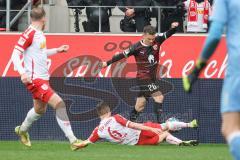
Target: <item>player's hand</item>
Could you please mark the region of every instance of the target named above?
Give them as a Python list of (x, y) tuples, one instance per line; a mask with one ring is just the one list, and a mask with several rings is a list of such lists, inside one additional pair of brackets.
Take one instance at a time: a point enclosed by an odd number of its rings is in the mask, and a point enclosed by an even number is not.
[(200, 74), (202, 70), (206, 65), (206, 61), (201, 60), (197, 60), (196, 64), (194, 68), (190, 73), (190, 74), (184, 77), (183, 77), (182, 81), (183, 79), (183, 87), (185, 92), (191, 92), (192, 86), (194, 83), (198, 78), (198, 77)]
[(155, 133), (159, 135), (160, 134), (163, 132), (160, 128), (151, 128), (150, 131)]
[(25, 73), (24, 72), (21, 76), (21, 79), (22, 83), (27, 84), (32, 83), (32, 81), (30, 77)]
[(179, 22), (174, 22), (171, 24), (171, 28), (177, 28), (179, 26)]
[(100, 70), (101, 69), (107, 67), (107, 62), (100, 62), (99, 65)]
[(60, 46), (58, 49), (57, 47), (57, 52), (61, 53), (62, 52), (67, 52), (69, 49), (69, 45), (64, 45)]

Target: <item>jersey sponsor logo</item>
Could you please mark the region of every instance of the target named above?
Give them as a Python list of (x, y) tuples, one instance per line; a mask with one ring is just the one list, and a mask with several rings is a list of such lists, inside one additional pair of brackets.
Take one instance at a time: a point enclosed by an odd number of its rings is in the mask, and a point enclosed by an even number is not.
[(197, 10), (197, 13), (200, 14), (204, 14), (204, 10)]
[(154, 64), (155, 60), (155, 59), (153, 55), (149, 55), (148, 58), (149, 63)]
[(145, 54), (145, 52), (144, 51), (140, 51), (140, 54)]

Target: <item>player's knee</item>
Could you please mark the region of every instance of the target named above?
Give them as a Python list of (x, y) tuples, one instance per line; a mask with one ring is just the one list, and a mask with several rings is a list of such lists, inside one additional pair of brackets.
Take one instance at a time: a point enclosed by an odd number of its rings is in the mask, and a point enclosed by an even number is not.
[(61, 108), (65, 108), (66, 106), (64, 101), (62, 100), (59, 102), (58, 102), (54, 108), (56, 109)]
[(240, 126), (230, 125), (228, 124), (223, 122), (221, 130), (223, 136), (227, 139), (228, 136), (232, 133), (238, 130), (240, 130), (239, 127)]
[(221, 131), (222, 135), (226, 138), (227, 138), (228, 132), (228, 128), (224, 126), (222, 126)]
[(158, 143), (160, 143), (164, 141), (170, 134), (168, 131), (167, 131), (163, 132), (163, 133), (159, 135), (159, 139)]
[(39, 108), (36, 109), (35, 107), (35, 112), (38, 114), (42, 115), (46, 113), (47, 107), (47, 106)]
[(136, 111), (140, 112), (141, 111), (143, 110), (146, 104), (146, 102), (140, 102), (138, 103), (137, 103), (135, 107)]
[(159, 95), (159, 96), (154, 97), (154, 101), (157, 103), (162, 103), (164, 98), (164, 96), (163, 95)]

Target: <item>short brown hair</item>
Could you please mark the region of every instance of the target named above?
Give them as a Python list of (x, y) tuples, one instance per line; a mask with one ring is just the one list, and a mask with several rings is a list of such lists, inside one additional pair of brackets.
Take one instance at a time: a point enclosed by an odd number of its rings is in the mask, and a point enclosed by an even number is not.
[(143, 32), (144, 34), (155, 35), (156, 33), (156, 28), (150, 25), (148, 25), (144, 27)]
[(41, 7), (36, 7), (32, 9), (30, 15), (31, 19), (34, 21), (36, 21), (42, 19), (44, 17), (45, 17), (46, 14), (44, 9)]
[(105, 102), (100, 102), (97, 106), (96, 108), (98, 116), (99, 115), (100, 116), (105, 114), (111, 111), (110, 108), (110, 106)]

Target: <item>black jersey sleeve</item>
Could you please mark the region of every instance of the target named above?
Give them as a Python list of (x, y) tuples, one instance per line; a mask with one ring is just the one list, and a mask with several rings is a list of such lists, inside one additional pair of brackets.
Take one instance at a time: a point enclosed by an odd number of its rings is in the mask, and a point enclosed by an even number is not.
[(164, 43), (163, 42), (174, 34), (176, 33), (176, 28), (171, 28), (171, 29), (163, 33), (158, 34), (155, 39), (156, 41), (156, 42), (160, 43)]
[(107, 61), (107, 65), (109, 65), (120, 60), (124, 58), (128, 58), (130, 56), (134, 55), (135, 51), (135, 45), (130, 46), (128, 49), (127, 49), (120, 53), (113, 56), (112, 59), (111, 59)]

